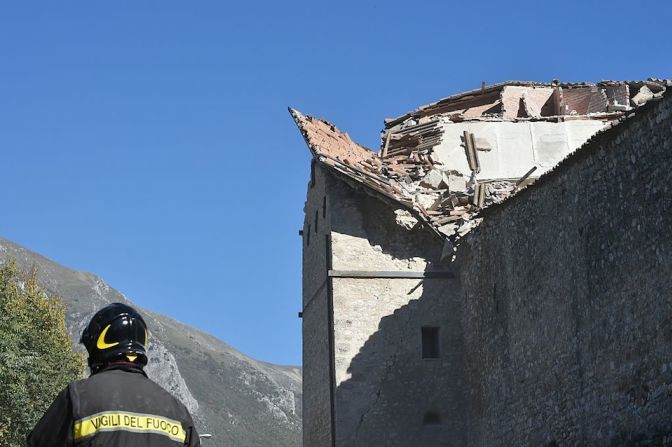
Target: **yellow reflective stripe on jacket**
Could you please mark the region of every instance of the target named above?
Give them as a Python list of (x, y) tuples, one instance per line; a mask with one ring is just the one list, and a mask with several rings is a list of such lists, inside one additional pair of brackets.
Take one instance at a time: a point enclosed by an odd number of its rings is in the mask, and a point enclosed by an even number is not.
[(149, 414), (143, 414), (127, 412), (105, 411), (76, 421), (74, 425), (74, 441), (99, 433), (97, 432), (124, 431), (139, 433), (154, 433), (164, 435), (173, 440), (184, 443), (186, 438), (186, 434), (180, 422), (163, 417)]

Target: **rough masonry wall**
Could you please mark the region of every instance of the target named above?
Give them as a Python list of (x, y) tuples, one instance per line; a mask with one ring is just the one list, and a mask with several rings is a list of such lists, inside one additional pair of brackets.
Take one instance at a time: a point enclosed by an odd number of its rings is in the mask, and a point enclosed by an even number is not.
[(504, 204), (487, 210), (484, 221), (458, 249), (458, 263), (464, 293), (463, 316), (466, 350), (465, 366), (469, 375), (468, 446), (672, 446), (672, 99), (669, 95), (613, 129), (604, 133), (542, 181)]
[(303, 446), (328, 447), (332, 446), (331, 431), (331, 415), (329, 327), (330, 311), (328, 303), (327, 284), (327, 255), (326, 236), (329, 232), (330, 225), (326, 194), (328, 181), (334, 181), (325, 173), (324, 169), (314, 164), (308, 191), (307, 201), (304, 208), (305, 216), (303, 231), (303, 317), (302, 321), (303, 345)]
[[(463, 374), (462, 344), (459, 311), (460, 302), (455, 279), (383, 279), (333, 278), (336, 396), (336, 440), (338, 446), (415, 446), (462, 445), (462, 389), (467, 382)], [(441, 241), (427, 230), (419, 228), (409, 230), (395, 223), (394, 208), (340, 181), (328, 191), (331, 205), (333, 266), (334, 270), (381, 271), (445, 271), (449, 267), (439, 262), (442, 246)], [(423, 359), (421, 353), (421, 326), (440, 326), (440, 359)], [(438, 415), (441, 420), (422, 425), (428, 411)]]

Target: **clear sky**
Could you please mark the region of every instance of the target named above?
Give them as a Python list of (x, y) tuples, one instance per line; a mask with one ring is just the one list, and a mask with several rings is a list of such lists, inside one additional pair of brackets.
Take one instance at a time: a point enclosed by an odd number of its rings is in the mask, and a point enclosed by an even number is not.
[(506, 80), (567, 81), (672, 77), (671, 2), (574, 1), (554, 2), (522, 1), (317, 2), (267, 1), (62, 1), (4, 1), (0, 10), (0, 234), (74, 269), (94, 272), (142, 306), (173, 317), (212, 334), (255, 358), (282, 364), (300, 364), (301, 244), (302, 210), (309, 173), (309, 153), (285, 108), (289, 105), (331, 121), (365, 146), (377, 148), (383, 119), (460, 91)]

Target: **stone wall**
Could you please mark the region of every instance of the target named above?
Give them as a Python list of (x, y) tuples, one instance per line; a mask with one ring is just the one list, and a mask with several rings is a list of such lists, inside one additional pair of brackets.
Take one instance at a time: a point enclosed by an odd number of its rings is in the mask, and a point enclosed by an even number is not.
[[(333, 278), (336, 399), (336, 444), (340, 446), (409, 445), (461, 445), (459, 434), (463, 431), (461, 415), (464, 404), (460, 390), (467, 383), (463, 373), (459, 313), (459, 295), (450, 292), (460, 290), (453, 279), (429, 279)], [(405, 272), (444, 271), (449, 267), (440, 263), (442, 244), (432, 233), (420, 228), (408, 229), (395, 223), (395, 208), (342, 182), (337, 182), (329, 191), (331, 207), (333, 268), (339, 271), (382, 271)], [(440, 327), (440, 359), (421, 359), (421, 326)], [(441, 420), (422, 423), (427, 412), (435, 413)], [(450, 444), (442, 443), (449, 435), (455, 441)]]
[(462, 314), (465, 348), (465, 365), (469, 378), (466, 412), (469, 427), (467, 446), (651, 446), (672, 445), (672, 96), (651, 104), (620, 125), (593, 138), (592, 142), (535, 185), (501, 205), (487, 209), (482, 225), (470, 234), (458, 250), (458, 264), (463, 291)]
[[(503, 204), (486, 209), (484, 222), (462, 242), (454, 265), (441, 264), (441, 240), (395, 212), (395, 207), (360, 190), (322, 168), (315, 168), (315, 185), (309, 188), (304, 235), (304, 446), (331, 446), (331, 396), (334, 392), (335, 445), (352, 446), (386, 445), (395, 446), (672, 446), (672, 162), (672, 97), (650, 104), (615, 128), (595, 136), (591, 142), (534, 185)], [(334, 270), (401, 271), (455, 271), (456, 279), (326, 278), (329, 262)], [(440, 358), (422, 360), (420, 331), (422, 326), (440, 327)]]
[(330, 335), (331, 308), (328, 301), (327, 284), (327, 261), (328, 257), (326, 241), (330, 226), (329, 217), (327, 210), (327, 183), (335, 181), (320, 167), (314, 164), (306, 203), (304, 208), (305, 216), (302, 239), (303, 247), (303, 382), (303, 446), (327, 447), (332, 445), (331, 424)]

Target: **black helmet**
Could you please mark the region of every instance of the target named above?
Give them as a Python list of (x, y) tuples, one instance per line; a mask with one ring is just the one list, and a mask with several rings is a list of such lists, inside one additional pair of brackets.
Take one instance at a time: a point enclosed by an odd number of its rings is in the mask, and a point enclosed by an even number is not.
[(127, 356), (127, 360), (144, 367), (147, 363), (146, 351), (147, 337), (147, 326), (141, 315), (134, 308), (122, 303), (113, 303), (100, 310), (94, 315), (82, 334), (80, 342), (85, 346), (89, 354), (88, 363), (94, 374), (104, 365)]

